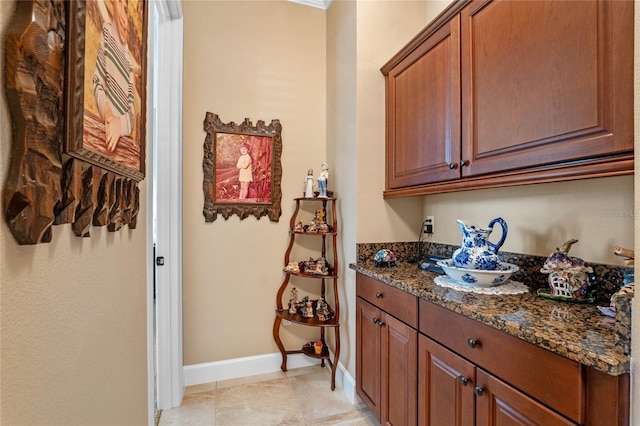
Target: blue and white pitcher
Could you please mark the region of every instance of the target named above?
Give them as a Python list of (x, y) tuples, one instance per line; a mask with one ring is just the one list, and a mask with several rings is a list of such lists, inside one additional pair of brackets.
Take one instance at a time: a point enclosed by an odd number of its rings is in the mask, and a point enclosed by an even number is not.
[[(454, 251), (452, 259), (455, 266), (468, 269), (491, 270), (496, 270), (499, 266), (499, 258), (497, 253), (499, 249), (503, 244), (506, 238), (508, 229), (506, 222), (501, 218), (496, 218), (491, 221), (486, 229), (479, 228), (474, 225), (466, 225), (462, 220), (457, 220), (458, 225), (462, 233), (463, 237), (462, 246)], [(493, 243), (488, 239), (495, 223), (501, 224), (502, 231), (502, 235), (497, 243)]]

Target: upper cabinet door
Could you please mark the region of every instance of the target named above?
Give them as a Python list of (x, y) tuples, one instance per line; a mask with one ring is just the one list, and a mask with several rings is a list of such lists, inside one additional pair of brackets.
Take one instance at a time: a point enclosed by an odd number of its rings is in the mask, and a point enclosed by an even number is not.
[(463, 177), (507, 171), (585, 159), (592, 159), (633, 151), (633, 1), (501, 1), (474, 1), (461, 11), (462, 159), (467, 164), (461, 169)]
[(460, 159), (460, 40), (459, 36), (460, 16), (455, 16), (391, 69), (383, 69), (386, 79), (386, 96), (387, 100), (386, 119), (386, 180), (386, 188), (392, 189), (451, 179), (460, 178), (460, 170), (458, 166)]

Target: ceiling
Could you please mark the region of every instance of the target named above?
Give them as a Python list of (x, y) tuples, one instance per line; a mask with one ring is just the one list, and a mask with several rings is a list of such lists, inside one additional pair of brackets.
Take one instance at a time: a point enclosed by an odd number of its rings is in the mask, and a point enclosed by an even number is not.
[(333, 0), (289, 0), (289, 1), (300, 4), (313, 7), (319, 8), (325, 10), (329, 7), (332, 1)]

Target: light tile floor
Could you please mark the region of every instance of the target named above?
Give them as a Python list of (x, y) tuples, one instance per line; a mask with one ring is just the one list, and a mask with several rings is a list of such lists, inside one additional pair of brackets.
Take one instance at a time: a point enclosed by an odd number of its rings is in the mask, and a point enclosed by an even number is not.
[(159, 426), (181, 425), (250, 426), (274, 425), (343, 426), (375, 426), (380, 425), (363, 403), (352, 404), (344, 394), (343, 389), (336, 385), (335, 392), (330, 389), (330, 369), (318, 366), (312, 366), (288, 371), (186, 387), (182, 405), (176, 409), (162, 411)]

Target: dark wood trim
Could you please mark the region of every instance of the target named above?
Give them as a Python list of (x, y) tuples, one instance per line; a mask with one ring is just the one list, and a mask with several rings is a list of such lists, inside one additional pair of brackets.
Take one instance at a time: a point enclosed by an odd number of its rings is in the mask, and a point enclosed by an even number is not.
[(565, 163), (551, 166), (545, 166), (529, 169), (525, 172), (516, 171), (509, 173), (502, 173), (498, 175), (491, 175), (468, 178), (461, 180), (449, 181), (403, 188), (384, 190), (383, 195), (384, 199), (412, 196), (417, 196), (470, 190), (523, 185), (538, 183), (548, 183), (566, 181), (588, 178), (594, 178), (630, 175), (634, 173), (634, 154), (626, 154), (620, 156), (574, 162), (569, 165)]

